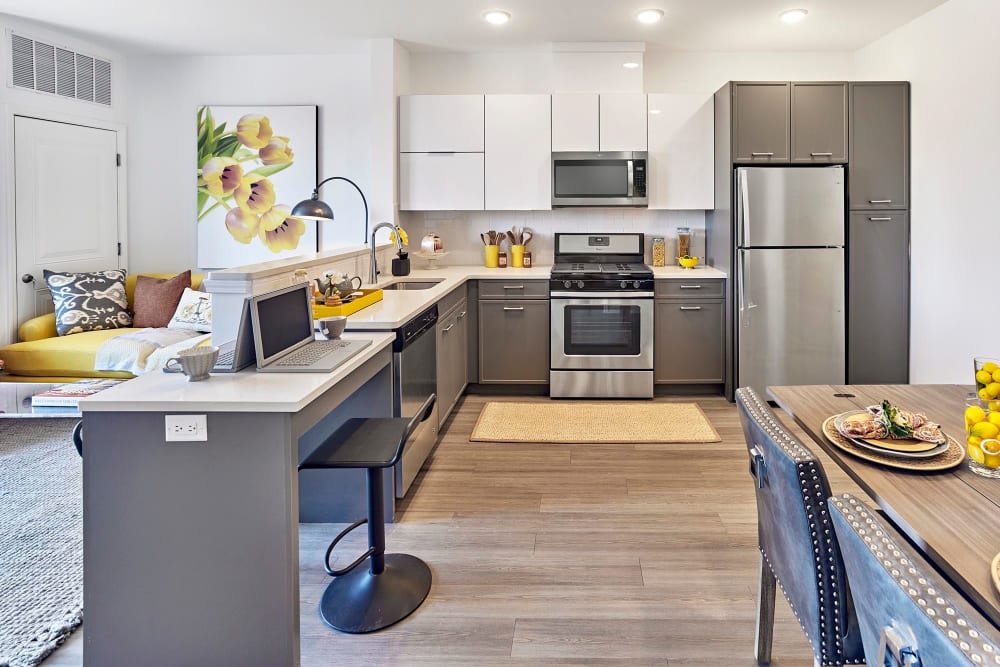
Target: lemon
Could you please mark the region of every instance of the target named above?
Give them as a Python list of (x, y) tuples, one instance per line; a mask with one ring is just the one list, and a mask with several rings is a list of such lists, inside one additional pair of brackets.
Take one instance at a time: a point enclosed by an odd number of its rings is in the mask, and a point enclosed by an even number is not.
[(983, 364), (982, 369), (983, 370), (992, 374), (994, 371), (1000, 370), (1000, 366), (993, 362), (987, 362)]
[(988, 409), (991, 411), (1000, 411), (1000, 401), (994, 400), (995, 401), (990, 401), (988, 404)]
[(981, 388), (983, 389), (979, 389), (978, 394), (980, 400), (985, 401), (989, 401), (996, 397), (990, 397), (985, 388)]
[(992, 380), (995, 382), (1000, 382), (1000, 370), (997, 370), (992, 373)]
[(976, 445), (972, 443), (973, 438), (970, 438), (967, 450), (969, 455), (972, 460), (980, 464), (985, 464), (985, 456), (977, 439)]
[(991, 382), (984, 388), (989, 396), (994, 399), (1000, 396), (1000, 383), (995, 382)]
[(966, 430), (969, 431), (972, 425), (982, 422), (986, 419), (986, 414), (982, 408), (978, 406), (971, 406), (965, 409), (965, 418)]
[(990, 412), (987, 418), (989, 422), (1000, 427), (1000, 412)]
[(993, 375), (985, 370), (979, 370), (975, 375), (976, 382), (981, 385), (986, 385), (993, 381)]
[(990, 439), (982, 441), (980, 447), (984, 454), (984, 465), (990, 468), (996, 468), (1000, 467), (1000, 440)]
[(985, 421), (973, 425), (970, 431), (971, 435), (979, 437), (985, 440), (995, 438), (1000, 432), (1000, 427), (987, 421)]
[(974, 446), (978, 447), (982, 443), (982, 438), (974, 436), (969, 436), (967, 440), (967, 445)]

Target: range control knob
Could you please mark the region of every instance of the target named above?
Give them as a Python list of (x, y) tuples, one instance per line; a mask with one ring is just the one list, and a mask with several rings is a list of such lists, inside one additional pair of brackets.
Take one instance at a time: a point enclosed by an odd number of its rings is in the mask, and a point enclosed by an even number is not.
[(567, 280), (563, 282), (564, 287), (567, 289), (571, 288), (572, 284), (572, 281)]
[(582, 289), (584, 286), (584, 282), (581, 280), (577, 280), (576, 284), (578, 288)]
[(624, 280), (623, 280), (621, 281), (620, 282), (620, 287), (623, 289), (627, 287), (628, 282)]
[(640, 281), (636, 280), (634, 281), (633, 282), (633, 287), (637, 289), (640, 287)]

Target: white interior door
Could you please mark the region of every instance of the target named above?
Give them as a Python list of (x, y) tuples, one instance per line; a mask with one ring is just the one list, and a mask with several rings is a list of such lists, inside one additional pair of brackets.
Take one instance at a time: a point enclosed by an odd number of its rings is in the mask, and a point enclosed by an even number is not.
[(52, 302), (42, 274), (44, 269), (56, 271), (92, 271), (120, 268), (117, 162), (117, 132), (108, 130), (17, 116), (14, 128), (15, 166), (15, 219), (17, 294), (17, 317), (19, 322), (52, 310)]

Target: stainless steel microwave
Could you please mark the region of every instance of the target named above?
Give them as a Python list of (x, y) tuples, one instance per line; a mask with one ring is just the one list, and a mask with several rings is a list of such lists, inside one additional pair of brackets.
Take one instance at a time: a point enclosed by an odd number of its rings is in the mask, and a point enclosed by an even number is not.
[(552, 207), (646, 207), (648, 203), (646, 186), (647, 180), (647, 152), (553, 152), (552, 157)]

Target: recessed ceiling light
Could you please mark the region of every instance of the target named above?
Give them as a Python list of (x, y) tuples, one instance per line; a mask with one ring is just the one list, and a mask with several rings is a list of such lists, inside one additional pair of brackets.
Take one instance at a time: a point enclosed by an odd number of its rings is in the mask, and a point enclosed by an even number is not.
[(493, 25), (502, 25), (508, 22), (511, 17), (510, 13), (502, 10), (491, 10), (484, 13), (483, 16), (484, 20)]
[(638, 62), (630, 61), (628, 62), (623, 63), (623, 67), (627, 68), (628, 69), (635, 69), (640, 67), (640, 64)]
[(660, 21), (665, 13), (659, 9), (646, 9), (637, 13), (636, 17), (639, 22), (645, 24), (654, 24)]
[(807, 16), (808, 12), (806, 9), (790, 9), (781, 13), (778, 18), (787, 23), (797, 23), (803, 20)]

